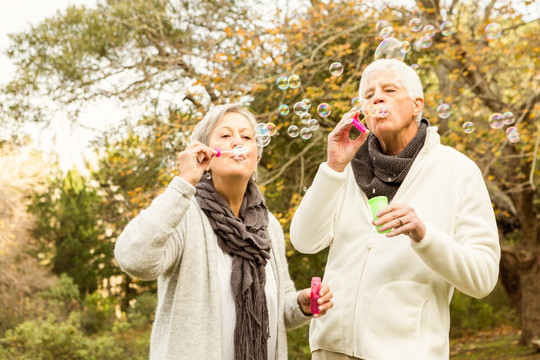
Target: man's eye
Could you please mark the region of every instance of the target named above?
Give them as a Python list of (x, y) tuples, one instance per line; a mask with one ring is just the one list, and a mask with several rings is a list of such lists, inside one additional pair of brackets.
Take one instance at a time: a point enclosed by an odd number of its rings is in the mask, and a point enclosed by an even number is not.
[(231, 136), (228, 134), (224, 134), (220, 137), (225, 138), (227, 138)]

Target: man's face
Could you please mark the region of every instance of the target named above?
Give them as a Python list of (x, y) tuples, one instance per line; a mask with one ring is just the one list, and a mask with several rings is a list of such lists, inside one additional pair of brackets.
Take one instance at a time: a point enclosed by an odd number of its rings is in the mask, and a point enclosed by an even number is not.
[(401, 76), (393, 71), (379, 70), (370, 74), (366, 82), (364, 94), (359, 94), (365, 99), (362, 109), (365, 116), (368, 127), (378, 138), (397, 135), (405, 129), (409, 127), (414, 123), (417, 116), (422, 111), (423, 105), (423, 99), (420, 98), (413, 100), (402, 83)]

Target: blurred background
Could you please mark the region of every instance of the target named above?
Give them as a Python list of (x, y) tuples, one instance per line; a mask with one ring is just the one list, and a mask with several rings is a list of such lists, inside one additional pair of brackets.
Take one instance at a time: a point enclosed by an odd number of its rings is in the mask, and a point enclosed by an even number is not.
[[(229, 1), (126, 0), (28, 1), (0, 5), (0, 267), (0, 359), (146, 359), (156, 299), (156, 283), (140, 281), (121, 272), (113, 258), (114, 241), (127, 223), (165, 188), (175, 174), (175, 155), (183, 149), (194, 126), (212, 105), (238, 101), (250, 108), (265, 126), (260, 136), (266, 139), (257, 182), (270, 208), (285, 229), (290, 273), (298, 289), (308, 287), (311, 277), (323, 275), (327, 254), (306, 255), (296, 252), (287, 240), (292, 215), (326, 155), (326, 137), (345, 112), (358, 105), (356, 98), (361, 71), (377, 57), (397, 57), (418, 71), (425, 90), (425, 118), (438, 127), (442, 142), (458, 149), (477, 162), (488, 185), (499, 229), (502, 252), (500, 283), (490, 296), (479, 301), (456, 291), (451, 304), (451, 359), (540, 359), (540, 100), (540, 0), (471, 1), (445, 0), (392, 1), (274, 1), (263, 5), (251, 0)], [(289, 359), (309, 359), (308, 325), (289, 332)]]

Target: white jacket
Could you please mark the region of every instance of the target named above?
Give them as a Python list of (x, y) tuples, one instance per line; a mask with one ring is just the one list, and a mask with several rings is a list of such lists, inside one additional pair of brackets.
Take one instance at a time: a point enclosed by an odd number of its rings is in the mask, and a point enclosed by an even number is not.
[(500, 250), (496, 223), (490, 199), (480, 171), (476, 164), (458, 151), (442, 145), (436, 127), (428, 127), (425, 143), (392, 201), (410, 205), (427, 228), (425, 238), (417, 244), (404, 235), (391, 238), (377, 233), (371, 223), (372, 219), (367, 198), (357, 185), (350, 163), (343, 173), (334, 171), (323, 163), (293, 218), (291, 226), (291, 243), (302, 253), (315, 253), (325, 248), (330, 247), (323, 281), (332, 289), (335, 307), (325, 316), (311, 321), (310, 344), (312, 350), (323, 349), (369, 360), (418, 359), (432, 360), (449, 358), (449, 305), (454, 287), (471, 296), (479, 298), (488, 295), (496, 284), (498, 277)]

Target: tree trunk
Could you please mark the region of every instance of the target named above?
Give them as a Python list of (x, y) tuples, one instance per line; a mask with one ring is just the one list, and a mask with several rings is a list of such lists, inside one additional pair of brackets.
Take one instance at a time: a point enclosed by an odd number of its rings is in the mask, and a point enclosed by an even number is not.
[(520, 272), (521, 298), (521, 314), (522, 332), (520, 340), (520, 345), (529, 345), (536, 341), (540, 340), (540, 260), (540, 245), (537, 244), (534, 248), (530, 247), (526, 250), (518, 253), (518, 257), (521, 265)]

